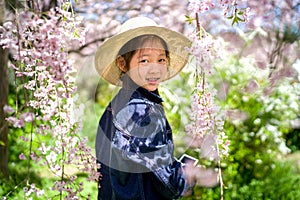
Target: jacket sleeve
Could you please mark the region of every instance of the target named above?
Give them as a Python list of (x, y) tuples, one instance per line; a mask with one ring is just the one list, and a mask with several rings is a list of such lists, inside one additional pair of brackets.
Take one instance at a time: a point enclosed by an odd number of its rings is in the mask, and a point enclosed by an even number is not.
[(188, 184), (185, 178), (182, 168), (182, 164), (179, 162), (175, 160), (172, 164), (162, 168), (158, 168), (154, 170), (155, 178), (157, 180), (154, 180), (158, 190), (164, 198), (176, 199), (180, 198), (190, 186)]
[(116, 115), (113, 121), (116, 128), (115, 136), (112, 144), (113, 148), (120, 149), (122, 150), (122, 155), (124, 160), (130, 160), (136, 163), (144, 166), (148, 169), (152, 171), (156, 168), (166, 166), (173, 162), (173, 141), (167, 137), (166, 118), (162, 106), (156, 104), (154, 105), (138, 99), (132, 101)]
[(122, 156), (124, 160), (129, 160), (137, 165), (141, 165), (148, 171), (153, 172), (157, 186), (164, 196), (172, 197), (172, 199), (180, 197), (187, 186), (183, 173), (181, 163), (174, 160), (173, 154), (174, 148), (172, 138), (167, 136), (167, 121), (162, 106), (158, 105), (148, 104), (142, 101), (136, 100), (130, 102), (128, 106), (121, 110), (116, 116), (114, 120), (114, 124), (117, 130), (113, 141), (113, 148), (118, 149), (122, 149)]

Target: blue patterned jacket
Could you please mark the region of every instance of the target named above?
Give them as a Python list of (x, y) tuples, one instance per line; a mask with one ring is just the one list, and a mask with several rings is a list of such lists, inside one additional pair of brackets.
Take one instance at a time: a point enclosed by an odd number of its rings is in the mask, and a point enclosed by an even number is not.
[(174, 159), (173, 152), (174, 148), (171, 128), (166, 118), (162, 104), (162, 100), (160, 96), (141, 87), (138, 87), (127, 75), (122, 78), (123, 86), (119, 92), (107, 107), (99, 122), (96, 143), (96, 153), (97, 159), (101, 166), (100, 170), (102, 177), (99, 182), (98, 200), (120, 200), (138, 200), (169, 199), (175, 199), (180, 197), (187, 186), (183, 173), (181, 169), (181, 164)]

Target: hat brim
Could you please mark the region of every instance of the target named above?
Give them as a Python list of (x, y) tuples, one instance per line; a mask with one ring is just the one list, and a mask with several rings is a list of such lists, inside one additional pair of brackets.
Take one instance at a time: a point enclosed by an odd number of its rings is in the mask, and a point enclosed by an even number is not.
[(180, 72), (187, 62), (189, 54), (186, 49), (186, 47), (189, 47), (191, 43), (188, 38), (181, 34), (177, 32), (163, 27), (155, 26), (148, 26), (129, 30), (121, 33), (110, 38), (103, 43), (98, 49), (95, 55), (95, 66), (100, 76), (108, 82), (114, 85), (121, 86), (120, 77), (121, 71), (116, 65), (115, 61), (118, 55), (119, 51), (125, 43), (138, 36), (149, 34), (156, 35), (164, 39), (168, 46), (169, 50), (170, 61), (168, 68), (168, 74), (165, 80), (167, 80), (173, 77)]

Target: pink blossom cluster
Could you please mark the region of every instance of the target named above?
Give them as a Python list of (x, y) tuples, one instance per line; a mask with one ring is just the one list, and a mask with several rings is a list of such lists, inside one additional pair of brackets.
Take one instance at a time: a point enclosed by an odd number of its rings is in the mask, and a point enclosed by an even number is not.
[(195, 62), (196, 66), (201, 67), (202, 71), (206, 73), (211, 73), (212, 68), (211, 61), (213, 59), (218, 56), (217, 53), (214, 48), (216, 43), (214, 39), (203, 30), (201, 32), (191, 33), (190, 33), (189, 37), (192, 43), (191, 47), (187, 49), (190, 54), (192, 55), (195, 60)]
[[(85, 35), (80, 35), (79, 20), (69, 12), (56, 8), (48, 12), (46, 16), (41, 16), (32, 12), (24, 11), (18, 13), (15, 22), (6, 22), (0, 29), (0, 45), (6, 48), (9, 48), (13, 55), (14, 60), (11, 65), (15, 72), (17, 78), (21, 80), (23, 88), (26, 92), (25, 103), (22, 108), (16, 110), (8, 105), (4, 108), (10, 116), (6, 119), (15, 128), (24, 128), (27, 123), (33, 127), (31, 134), (24, 133), (22, 140), (29, 143), (35, 142), (41, 146), (28, 149), (21, 153), (19, 157), (22, 160), (34, 161), (40, 165), (47, 166), (54, 175), (62, 178), (55, 183), (53, 188), (57, 190), (60, 194), (67, 192), (70, 200), (83, 190), (83, 185), (78, 185), (76, 191), (72, 189), (77, 178), (71, 178), (65, 171), (66, 166), (76, 166), (77, 169), (90, 174), (89, 180), (97, 180), (99, 176), (97, 170), (96, 158), (91, 154), (91, 149), (86, 147), (86, 139), (82, 139), (79, 133), (80, 125), (80, 114), (84, 108), (75, 104), (77, 98), (75, 94), (76, 89), (75, 80), (76, 70), (72, 65), (72, 61), (68, 56), (68, 46), (72, 40), (79, 40), (81, 44)], [(58, 187), (58, 183), (68, 185)], [(63, 180), (69, 180), (65, 183)]]
[[(207, 82), (207, 77), (213, 74), (214, 72), (212, 61), (219, 57), (221, 53), (221, 49), (218, 42), (201, 27), (199, 21), (196, 21), (196, 31), (189, 34), (189, 37), (192, 43), (190, 47), (186, 49), (191, 54), (191, 63), (195, 63), (195, 69), (196, 85), (191, 105), (191, 122), (186, 127), (186, 131), (191, 135), (205, 142), (205, 137), (208, 135), (212, 135), (216, 136), (215, 143), (209, 148), (215, 150), (215, 158), (219, 158), (228, 155), (228, 151), (229, 143), (223, 129), (224, 121), (223, 113), (214, 105), (214, 96), (215, 98), (214, 90)], [(200, 148), (208, 146), (202, 143), (199, 147)], [(196, 20), (200, 19), (196, 17)]]
[[(62, 193), (65, 192), (68, 194), (65, 196), (64, 195), (64, 199), (71, 200), (75, 200), (80, 199), (80, 196), (78, 194), (83, 191), (83, 183), (81, 182), (77, 185), (75, 187), (74, 182), (77, 178), (76, 176), (70, 176), (69, 179), (69, 181), (64, 180), (55, 182), (53, 188), (52, 186), (52, 190), (56, 190), (62, 192)], [(91, 199), (88, 197), (84, 198), (87, 199)]]
[(229, 8), (236, 5), (236, 0), (217, 0), (219, 1), (213, 0), (189, 0), (188, 11), (192, 14), (199, 13), (203, 13), (207, 11), (211, 8), (212, 8), (216, 7), (216, 3), (218, 3), (222, 8), (223, 6), (225, 12), (225, 10), (229, 10)]
[(193, 111), (190, 116), (192, 121), (189, 125), (186, 126), (186, 130), (189, 134), (194, 135), (195, 135), (199, 138), (202, 138), (212, 130), (213, 130), (214, 122), (212, 117), (213, 115), (213, 101), (211, 92), (204, 90), (203, 92), (201, 83), (198, 83), (198, 84), (194, 93), (191, 106), (191, 110)]
[(237, 11), (241, 11), (239, 15), (243, 18), (241, 20), (245, 22), (248, 21), (250, 10), (250, 8), (249, 7), (242, 9), (237, 7), (238, 5), (236, 0), (189, 0), (188, 11), (193, 15), (195, 15), (197, 13), (204, 13), (210, 10), (210, 9), (218, 7), (222, 8), (223, 11), (223, 15), (226, 17), (232, 17), (237, 15)]
[[(207, 84), (203, 85), (203, 82), (199, 83), (199, 81), (195, 89), (191, 105), (191, 109), (192, 111), (190, 116), (191, 122), (185, 127), (188, 134), (204, 142), (198, 147), (204, 152), (210, 151), (209, 155), (213, 156), (215, 159), (221, 157), (228, 156), (229, 147), (230, 141), (228, 141), (223, 128), (224, 124), (224, 115), (218, 107), (214, 103), (214, 96), (213, 89), (209, 88)], [(211, 143), (209, 147), (205, 143), (210, 143), (208, 138), (212, 138), (213, 134), (215, 137), (215, 142)], [(209, 137), (205, 137), (209, 135)]]
[(225, 5), (232, 5), (236, 4), (236, 0), (218, 0), (220, 4), (220, 5), (224, 6)]
[(31, 196), (31, 194), (35, 194), (38, 198), (44, 195), (44, 190), (42, 190), (36, 187), (35, 184), (28, 184), (27, 186), (23, 188), (23, 190), (25, 194), (25, 195), (27, 198)]
[(214, 4), (213, 0), (201, 0), (203, 1), (197, 0), (189, 0), (188, 11), (193, 14), (198, 13), (203, 13), (209, 10), (211, 8), (209, 7), (213, 7), (215, 6), (215, 2)]
[[(188, 134), (202, 142), (200, 144), (199, 148), (201, 148), (202, 153), (209, 151), (210, 159), (217, 159), (229, 156), (229, 147), (230, 141), (228, 140), (223, 128), (224, 124), (224, 113), (214, 103), (214, 94), (212, 89), (207, 86), (207, 84), (203, 85), (203, 83), (198, 83), (195, 89), (191, 105), (191, 109), (192, 111), (190, 116), (191, 122), (185, 127)], [(213, 143), (211, 143), (209, 138), (215, 138)]]
[(7, 118), (6, 120), (10, 123), (16, 128), (19, 128), (24, 127), (26, 122), (32, 122), (34, 119), (34, 114), (31, 112), (23, 112), (25, 113), (21, 113), (17, 119), (17, 117), (13, 117), (13, 116)]

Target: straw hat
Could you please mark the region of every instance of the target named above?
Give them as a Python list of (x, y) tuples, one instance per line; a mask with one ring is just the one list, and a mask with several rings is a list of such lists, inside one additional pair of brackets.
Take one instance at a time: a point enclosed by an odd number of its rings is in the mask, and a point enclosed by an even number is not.
[(156, 35), (164, 39), (167, 44), (169, 49), (170, 61), (168, 68), (168, 74), (165, 80), (170, 79), (182, 70), (182, 68), (186, 65), (188, 57), (188, 52), (184, 49), (190, 45), (190, 41), (186, 37), (179, 33), (163, 27), (159, 26), (152, 20), (146, 17), (136, 17), (128, 20), (121, 26), (120, 33), (112, 37), (107, 40), (100, 46), (95, 55), (95, 66), (100, 76), (110, 83), (114, 85), (121, 85), (120, 77), (121, 71), (117, 65), (115, 61), (122, 46), (130, 40), (138, 36), (149, 34)]

